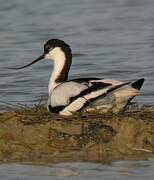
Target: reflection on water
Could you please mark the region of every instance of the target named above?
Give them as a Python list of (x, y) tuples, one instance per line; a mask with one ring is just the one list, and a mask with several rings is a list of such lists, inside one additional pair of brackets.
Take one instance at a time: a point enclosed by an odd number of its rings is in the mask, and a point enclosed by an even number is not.
[(13, 179), (28, 180), (49, 180), (53, 179), (55, 180), (64, 179), (82, 180), (80, 179), (89, 180), (100, 180), (104, 179), (107, 180), (111, 180), (115, 179), (119, 180), (123, 179), (128, 180), (130, 179), (135, 180), (143, 180), (147, 179), (149, 180), (153, 180), (153, 177), (154, 159), (151, 159), (147, 161), (122, 161), (116, 162), (111, 165), (104, 165), (92, 163), (81, 163), (83, 162), (76, 163), (62, 163), (53, 165), (45, 166), (36, 166), (26, 165), (10, 164), (6, 164), (0, 165), (0, 179), (7, 180)]

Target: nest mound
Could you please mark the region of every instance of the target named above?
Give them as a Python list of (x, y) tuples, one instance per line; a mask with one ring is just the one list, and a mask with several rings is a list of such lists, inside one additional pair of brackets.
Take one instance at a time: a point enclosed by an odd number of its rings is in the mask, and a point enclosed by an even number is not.
[(48, 113), (44, 106), (39, 105), (31, 108), (27, 107), (19, 109), (14, 109), (0, 114), (0, 160), (4, 162), (12, 162), (16, 161), (21, 162), (44, 163), (48, 163), (79, 160), (80, 161), (107, 162), (120, 159), (133, 159), (145, 157), (154, 153), (154, 111), (144, 108), (141, 110), (134, 111), (116, 115), (117, 114), (101, 114), (98, 112), (79, 114), (75, 114), (69, 117), (64, 117), (57, 115)]

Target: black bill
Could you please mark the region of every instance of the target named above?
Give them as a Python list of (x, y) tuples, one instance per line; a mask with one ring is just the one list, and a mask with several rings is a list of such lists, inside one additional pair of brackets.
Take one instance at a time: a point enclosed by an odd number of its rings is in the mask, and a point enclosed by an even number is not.
[(24, 66), (15, 68), (8, 68), (10, 69), (17, 70), (21, 69), (26, 68), (39, 61), (43, 59), (44, 59), (45, 55), (44, 54), (42, 55), (30, 63)]

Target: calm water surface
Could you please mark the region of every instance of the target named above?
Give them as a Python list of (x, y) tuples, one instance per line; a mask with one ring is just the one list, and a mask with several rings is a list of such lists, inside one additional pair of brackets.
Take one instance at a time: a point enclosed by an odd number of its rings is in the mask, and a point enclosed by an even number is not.
[(71, 179), (74, 180), (103, 180), (101, 179), (108, 180), (145, 180), (145, 179), (149, 180), (153, 180), (154, 159), (150, 159), (149, 161), (121, 161), (114, 163), (110, 166), (92, 163), (62, 163), (49, 166), (33, 166), (27, 165), (7, 164), (0, 165), (0, 179), (5, 180), (63, 180)]
[[(42, 95), (46, 100), (47, 96), (47, 86), (50, 73), (52, 66), (50, 62), (46, 61), (40, 62), (29, 68), (18, 71), (8, 70), (7, 67), (14, 67), (23, 65), (30, 62), (42, 53), (42, 47), (45, 41), (51, 38), (61, 38), (72, 46), (74, 56), (72, 67), (70, 73), (70, 78), (82, 76), (95, 76), (107, 78), (126, 79), (134, 80), (141, 77), (145, 77), (146, 81), (140, 95), (136, 100), (137, 102), (150, 105), (154, 105), (154, 94), (153, 92), (154, 86), (154, 1), (152, 0), (65, 0), (61, 1), (53, 0), (15, 0), (11, 1), (7, 0), (0, 0), (0, 94), (0, 101), (12, 103), (34, 104), (39, 102)], [(112, 166), (103, 166), (95, 164), (68, 164), (69, 168), (68, 172), (72, 172), (73, 179), (92, 178), (100, 179), (102, 175), (106, 179), (122, 179), (125, 177), (135, 179), (142, 179), (154, 175), (152, 168), (154, 167), (154, 160), (144, 162), (124, 162), (116, 163)], [(61, 165), (48, 167), (36, 167), (12, 165), (0, 165), (0, 172), (1, 179), (10, 179), (14, 176), (14, 179), (38, 179), (37, 174), (40, 178), (44, 176), (48, 179), (56, 178), (60, 179), (64, 176), (58, 175), (65, 170), (65, 165)], [(0, 102), (0, 112), (7, 109), (6, 104)]]

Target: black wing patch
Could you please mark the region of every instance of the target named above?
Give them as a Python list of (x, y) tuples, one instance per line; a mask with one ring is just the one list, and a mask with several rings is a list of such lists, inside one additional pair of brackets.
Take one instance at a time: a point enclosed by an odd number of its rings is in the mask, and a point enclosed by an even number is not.
[(123, 86), (130, 84), (130, 82), (126, 83), (125, 83), (118, 85), (117, 85), (111, 88), (105, 93), (94, 98), (91, 98), (90, 101), (86, 101), (83, 106), (79, 109), (77, 110), (80, 111), (84, 109), (84, 108), (88, 106), (93, 102), (98, 99), (102, 97), (104, 97), (113, 91)]
[(108, 90), (106, 94), (107, 94), (123, 86), (130, 84), (130, 82), (128, 82), (118, 85), (114, 86)]
[(49, 104), (48, 108), (51, 113), (58, 113), (66, 107), (64, 106), (57, 106), (53, 107), (50, 105)]
[(70, 80), (71, 81), (78, 82), (76, 83), (88, 82), (92, 80), (102, 80), (102, 78), (90, 77), (86, 78), (78, 78)]
[(93, 85), (89, 88), (83, 91), (79, 94), (77, 96), (73, 97), (70, 98), (70, 103), (69, 104), (73, 102), (71, 101), (73, 101), (80, 97), (84, 96), (89, 93), (102, 89), (107, 87), (113, 84), (108, 83), (98, 82), (91, 82), (92, 84)]

